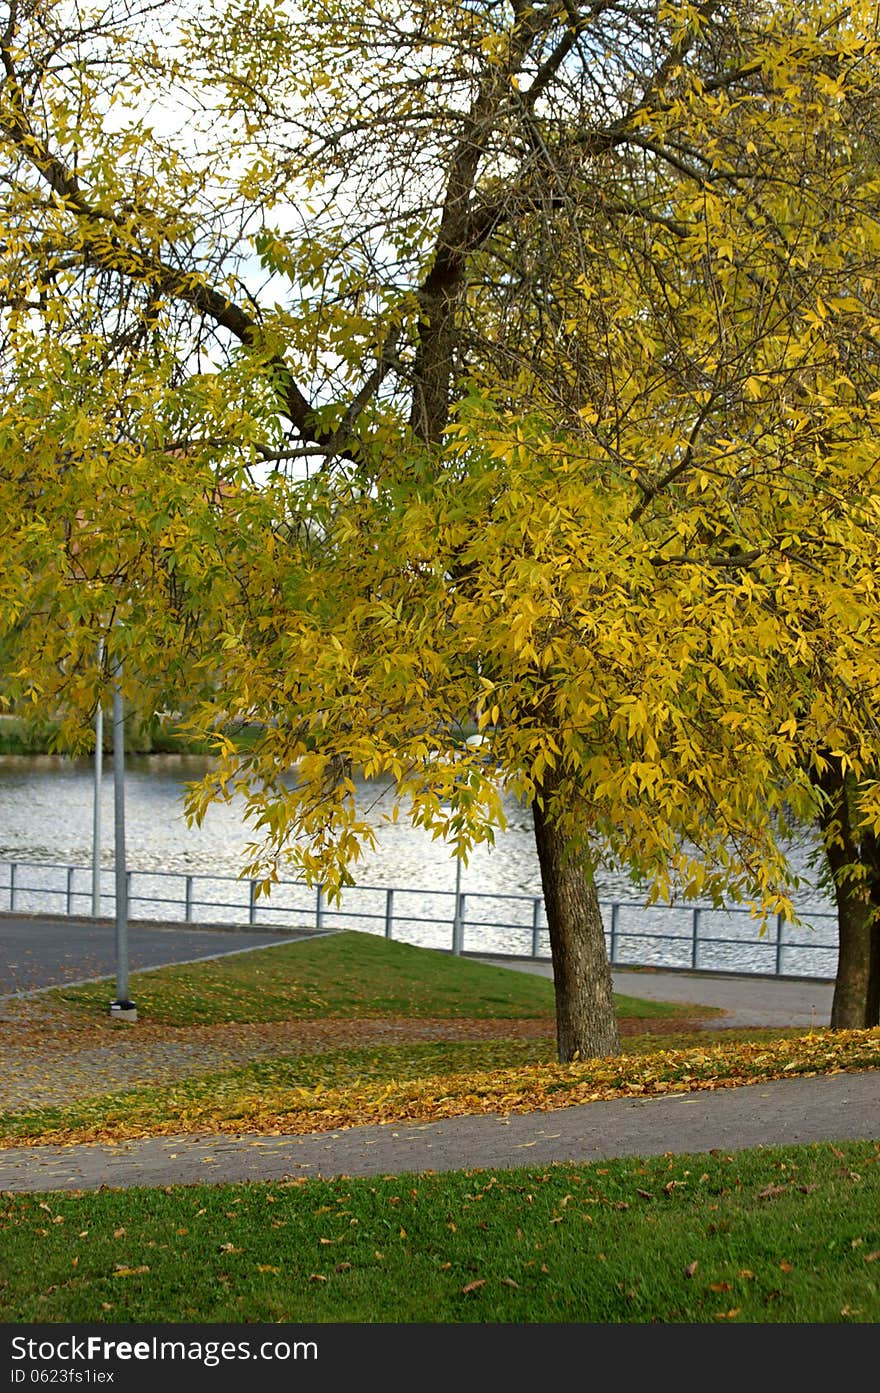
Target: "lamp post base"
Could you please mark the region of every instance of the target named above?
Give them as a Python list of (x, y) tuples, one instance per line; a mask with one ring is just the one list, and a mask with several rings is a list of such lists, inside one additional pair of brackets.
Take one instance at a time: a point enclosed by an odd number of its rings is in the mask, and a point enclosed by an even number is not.
[(109, 1013), (112, 1019), (120, 1020), (132, 1023), (137, 1022), (137, 1010), (133, 1002), (127, 1000), (125, 1001), (115, 1001), (110, 1004)]

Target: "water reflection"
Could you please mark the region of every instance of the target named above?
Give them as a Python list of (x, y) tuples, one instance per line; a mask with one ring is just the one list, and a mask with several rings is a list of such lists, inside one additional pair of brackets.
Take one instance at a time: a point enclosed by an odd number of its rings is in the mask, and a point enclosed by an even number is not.
[[(240, 872), (253, 831), (244, 820), (244, 801), (239, 795), (211, 807), (201, 828), (187, 825), (183, 809), (184, 787), (208, 771), (212, 762), (206, 757), (174, 754), (131, 757), (126, 762), (126, 824), (129, 861), (135, 868), (234, 875)], [(1, 756), (0, 761), (0, 858), (90, 863), (91, 856), (93, 777), (91, 762), (51, 756)], [(366, 852), (358, 868), (357, 881), (381, 886), (425, 885), (438, 889), (452, 889), (455, 877), (454, 857), (448, 847), (402, 817), (395, 823), (385, 820), (392, 807), (390, 783), (358, 784), (358, 801), (376, 827), (377, 849)], [(476, 846), (464, 871), (465, 885), (485, 892), (540, 894), (540, 877), (529, 811), (508, 794), (503, 799), (508, 826), (496, 834), (495, 846)], [(808, 882), (798, 902), (804, 911), (830, 908), (827, 894), (815, 887), (815, 876), (806, 863), (814, 841), (808, 836), (792, 848), (792, 862)], [(113, 773), (106, 771), (102, 783), (103, 865), (112, 866)], [(625, 874), (602, 871), (599, 885), (605, 898), (634, 899), (639, 895)]]
[[(237, 875), (246, 861), (245, 848), (255, 837), (244, 817), (244, 799), (237, 795), (211, 807), (201, 827), (188, 826), (183, 809), (184, 787), (210, 770), (211, 760), (200, 756), (162, 755), (128, 758), (126, 768), (126, 836), (130, 865), (141, 869)], [(22, 757), (0, 756), (0, 859), (47, 860), (86, 864), (91, 860), (93, 773), (90, 761), (74, 761), (52, 756)], [(392, 805), (390, 783), (358, 784), (358, 803), (377, 830), (377, 849), (366, 852), (357, 872), (358, 881), (381, 886), (424, 885), (438, 889), (453, 889), (456, 865), (449, 847), (403, 817), (395, 823), (385, 822)], [(530, 821), (526, 811), (509, 797), (504, 803), (510, 826), (498, 836), (496, 848), (476, 848), (464, 875), (486, 891), (540, 893), (540, 880)], [(102, 783), (103, 865), (112, 866), (113, 772), (106, 771)]]
[[(208, 771), (212, 761), (196, 755), (133, 756), (127, 761), (126, 828), (129, 864), (137, 873), (135, 890), (145, 898), (156, 895), (156, 917), (178, 918), (177, 912), (159, 912), (160, 896), (173, 893), (182, 903), (183, 889), (170, 890), (150, 871), (224, 877), (240, 875), (253, 833), (244, 817), (244, 801), (239, 795), (211, 807), (201, 827), (188, 826), (183, 809), (184, 787)], [(390, 784), (358, 785), (358, 799), (376, 829), (377, 847), (365, 853), (355, 872), (358, 885), (377, 887), (377, 891), (348, 897), (329, 922), (353, 927), (365, 912), (376, 917), (361, 924), (381, 931), (387, 906), (384, 889), (409, 887), (395, 898), (395, 936), (432, 946), (448, 946), (448, 931), (425, 926), (425, 917), (451, 920), (451, 893), (455, 884), (455, 859), (448, 846), (402, 816), (398, 822), (384, 821), (393, 804)], [(0, 861), (59, 862), (87, 867), (91, 861), (93, 774), (90, 760), (73, 761), (53, 756), (0, 756)], [(476, 846), (462, 874), (462, 888), (469, 896), (469, 945), (513, 952), (531, 951), (534, 903), (475, 899), (476, 895), (540, 897), (540, 876), (529, 811), (508, 795), (503, 799), (508, 826), (496, 834), (495, 846)], [(647, 909), (627, 876), (604, 871), (599, 879), (602, 901), (625, 901), (615, 922), (620, 960), (665, 962), (687, 967), (691, 963), (690, 909)], [(746, 916), (724, 917), (732, 941), (701, 960), (704, 967), (773, 971), (777, 954), (772, 934), (758, 941), (755, 925)], [(792, 862), (808, 882), (797, 898), (801, 914), (827, 913), (832, 907), (806, 862), (813, 841), (807, 837), (792, 849)], [(238, 894), (236, 911), (212, 916), (238, 922), (248, 920), (247, 889), (203, 883), (204, 897), (226, 905)], [(113, 774), (108, 770), (102, 782), (103, 866), (112, 867)], [(803, 966), (799, 948), (788, 948), (783, 956), (783, 971), (831, 975), (835, 969), (826, 952), (820, 968)], [(294, 907), (303, 916), (313, 913), (313, 892), (275, 891), (270, 905)], [(817, 923), (817, 932), (798, 930), (794, 941), (834, 942), (833, 923)], [(680, 933), (680, 943), (658, 948), (656, 933)], [(112, 877), (105, 874), (104, 912), (112, 912)], [(75, 909), (88, 913), (87, 885), (84, 879)], [(209, 922), (211, 909), (194, 913), (196, 921)], [(260, 918), (271, 920), (273, 911), (261, 903)], [(521, 926), (515, 930), (492, 923), (495, 918)]]

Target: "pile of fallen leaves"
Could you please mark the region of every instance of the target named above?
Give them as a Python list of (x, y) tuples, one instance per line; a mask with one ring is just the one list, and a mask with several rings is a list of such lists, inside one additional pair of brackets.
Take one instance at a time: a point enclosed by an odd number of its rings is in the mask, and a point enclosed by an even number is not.
[(859, 1031), (813, 1032), (801, 1037), (766, 1042), (739, 1042), (561, 1064), (537, 1064), (480, 1072), (435, 1075), (404, 1081), (371, 1079), (337, 1087), (277, 1086), (252, 1095), (244, 1088), (197, 1100), (171, 1088), (163, 1092), (161, 1109), (154, 1105), (147, 1114), (113, 1107), (115, 1099), (94, 1100), (77, 1109), (68, 1126), (60, 1119), (35, 1135), (7, 1136), (6, 1145), (114, 1141), (143, 1136), (214, 1132), (275, 1134), (323, 1131), (366, 1124), (434, 1120), (459, 1115), (547, 1110), (620, 1097), (649, 1097), (763, 1082), (780, 1078), (880, 1068), (880, 1028)]

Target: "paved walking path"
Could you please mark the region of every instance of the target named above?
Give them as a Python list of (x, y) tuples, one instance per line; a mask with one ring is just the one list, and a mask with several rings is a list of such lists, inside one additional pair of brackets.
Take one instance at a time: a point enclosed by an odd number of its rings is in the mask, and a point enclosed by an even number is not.
[[(622, 1099), (525, 1114), (465, 1116), (432, 1123), (371, 1126), (305, 1135), (179, 1136), (126, 1141), (112, 1145), (0, 1149), (0, 1190), (15, 1191), (225, 1182), (307, 1176), (358, 1175), (588, 1161), (624, 1155), (643, 1155), (860, 1138), (880, 1140), (880, 1071), (784, 1080), (652, 1099)], [(614, 970), (614, 989), (634, 996), (695, 1005), (720, 1007), (727, 1015), (712, 1019), (711, 1025), (819, 1027), (828, 1023), (832, 992), (831, 983), (644, 970)], [(500, 965), (550, 975), (550, 964), (508, 960)], [(241, 1043), (252, 1058), (263, 1048), (255, 1036)], [(116, 1041), (136, 1053), (137, 1033)], [(232, 942), (226, 935), (218, 946), (201, 939), (201, 945), (219, 951)], [(64, 1051), (60, 1050), (58, 1085), (64, 1088)], [(345, 1022), (325, 1023), (340, 1033)], [(277, 1053), (279, 1040), (265, 1042)]]
[(162, 1137), (91, 1146), (15, 1148), (0, 1152), (0, 1191), (30, 1191), (234, 1182), (306, 1177), (354, 1176), (550, 1164), (555, 1161), (587, 1162), (626, 1155), (653, 1155), (849, 1139), (880, 1139), (880, 1072), (808, 1077), (645, 1100), (619, 1099), (527, 1114), (463, 1116), (433, 1123), (368, 1126), (317, 1134), (266, 1136)]
[[(834, 986), (832, 982), (822, 980), (777, 978), (651, 969), (615, 969), (612, 974), (615, 991), (641, 999), (718, 1007), (725, 1012), (724, 1017), (711, 1019), (712, 1028), (727, 1027), (734, 1028), (760, 1026), (773, 1027), (802, 1026), (818, 1028), (829, 1024)], [(481, 961), (552, 977), (550, 962), (514, 961), (485, 957)]]

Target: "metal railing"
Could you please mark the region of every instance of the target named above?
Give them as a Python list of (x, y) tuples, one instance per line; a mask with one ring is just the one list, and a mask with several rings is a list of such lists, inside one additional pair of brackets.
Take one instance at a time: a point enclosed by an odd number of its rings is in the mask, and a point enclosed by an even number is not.
[[(549, 958), (549, 942), (542, 897), (535, 895), (361, 885), (344, 888), (340, 900), (330, 903), (323, 886), (310, 886), (299, 880), (279, 880), (269, 898), (257, 896), (258, 881), (196, 872), (128, 870), (128, 911), (132, 921), (237, 927), (244, 925), (273, 930), (347, 928), (377, 933), (401, 941), (473, 955)], [(635, 900), (602, 901), (608, 955), (613, 966), (653, 966), (777, 976), (834, 978), (837, 962), (836, 916), (830, 911), (811, 912), (808, 923), (792, 927), (780, 916), (762, 937), (748, 909), (716, 909), (710, 905), (658, 906)], [(0, 861), (0, 908), (8, 913), (92, 915), (92, 868), (46, 862)], [(101, 871), (101, 912), (110, 918), (115, 911), (113, 869)]]

